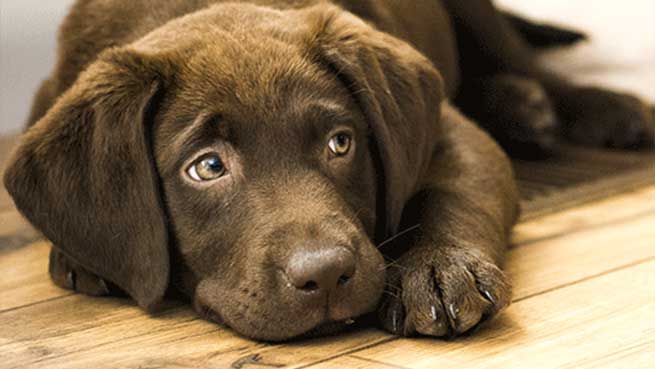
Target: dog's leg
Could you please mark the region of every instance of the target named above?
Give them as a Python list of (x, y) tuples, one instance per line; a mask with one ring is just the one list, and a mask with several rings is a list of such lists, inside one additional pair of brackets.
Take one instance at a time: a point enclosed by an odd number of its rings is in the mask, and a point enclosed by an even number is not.
[(420, 226), (417, 236), (407, 244), (410, 248), (388, 267), (388, 287), (379, 311), (383, 326), (394, 333), (405, 335), (420, 334), (436, 336), (455, 335), (465, 332), (481, 321), (492, 316), (509, 304), (511, 296), (510, 287), (501, 269), (510, 230), (518, 215), (518, 194), (509, 161), (493, 140), (445, 102), (442, 121), (444, 133), (422, 184), (423, 190), (406, 206), (403, 217), (403, 227), (417, 222)]
[(88, 271), (68, 258), (56, 248), (52, 247), (50, 255), (49, 266), (49, 271), (51, 278), (55, 284), (63, 288), (94, 296), (102, 296), (110, 294), (110, 289), (107, 283), (101, 278)]
[(556, 113), (549, 97), (541, 83), (533, 79), (513, 74), (499, 74), (468, 81), (462, 88), (456, 103), (461, 107), (466, 114), (474, 119), (497, 140), (512, 157), (531, 159), (541, 158), (550, 154), (554, 149), (559, 126)]
[(575, 85), (561, 77), (542, 68), (537, 61), (534, 51), (519, 35), (504, 16), (497, 10), (489, 0), (476, 0), (463, 2), (458, 0), (442, 0), (452, 15), (456, 25), (462, 53), (464, 76), (501, 73), (512, 73), (535, 79), (541, 83), (549, 94), (560, 117), (562, 133), (574, 142), (588, 145), (624, 148), (655, 148), (655, 115), (652, 108), (635, 97), (598, 88)]

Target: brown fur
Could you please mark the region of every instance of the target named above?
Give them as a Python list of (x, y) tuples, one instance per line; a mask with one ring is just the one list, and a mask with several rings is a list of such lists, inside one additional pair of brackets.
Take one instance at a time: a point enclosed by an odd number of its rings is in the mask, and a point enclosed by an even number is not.
[[(498, 110), (481, 124), (510, 148), (519, 143), (521, 153), (550, 150), (556, 129), (555, 111), (576, 117), (562, 126), (575, 139), (591, 119), (606, 120), (614, 132), (631, 115), (630, 132), (609, 139), (604, 129), (588, 144), (652, 145), (648, 111), (629, 97), (599, 90), (578, 99), (575, 91), (586, 91), (538, 69), (527, 46), (486, 0), (468, 8), (454, 1), (328, 1), (79, 0), (62, 26), (58, 65), (36, 96), (30, 123), (5, 175), (5, 184), (22, 213), (54, 243), (50, 267), (53, 280), (61, 286), (98, 296), (122, 289), (148, 310), (156, 306), (170, 288), (186, 293), (202, 316), (226, 324), (247, 337), (278, 341), (343, 323), (377, 309), (383, 326), (398, 334), (453, 335), (462, 333), (506, 307), (512, 294), (501, 268), (508, 236), (518, 214), (518, 196), (509, 161), (498, 146), (449, 102), (456, 98), (471, 115)], [(185, 170), (206, 152), (219, 153), (228, 174), (213, 182), (192, 182)], [(329, 289), (307, 290), (301, 277), (330, 263), (340, 281)], [(353, 148), (344, 157), (331, 157), (326, 141), (338, 130), (353, 136)], [(525, 107), (525, 91), (538, 91), (545, 105), (533, 110), (513, 110), (510, 106)], [(608, 118), (591, 110), (611, 100), (617, 108)], [(495, 122), (494, 115), (520, 120), (514, 125)]]

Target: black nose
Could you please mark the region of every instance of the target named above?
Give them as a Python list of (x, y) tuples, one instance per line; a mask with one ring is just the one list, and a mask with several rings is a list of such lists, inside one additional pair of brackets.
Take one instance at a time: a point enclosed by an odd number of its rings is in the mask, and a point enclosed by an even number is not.
[(328, 293), (337, 289), (345, 285), (353, 275), (355, 271), (355, 262), (353, 253), (344, 247), (337, 246), (337, 247), (322, 248), (317, 250), (301, 250), (297, 251), (290, 257), (285, 271), (288, 278), (293, 287), (307, 293)]

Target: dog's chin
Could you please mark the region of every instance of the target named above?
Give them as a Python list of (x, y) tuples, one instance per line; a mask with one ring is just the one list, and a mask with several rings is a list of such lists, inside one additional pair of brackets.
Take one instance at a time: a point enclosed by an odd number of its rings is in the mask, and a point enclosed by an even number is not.
[(289, 341), (312, 339), (332, 336), (341, 333), (354, 329), (357, 327), (361, 326), (361, 322), (370, 320), (369, 319), (367, 314), (365, 318), (350, 319), (337, 321), (331, 320), (325, 320), (303, 333), (292, 335), (286, 338), (271, 340), (276, 342)]
[(262, 341), (277, 342), (282, 342), (307, 339), (324, 337), (334, 335), (352, 329), (356, 324), (356, 319), (348, 319), (346, 320), (337, 321), (331, 320), (323, 320), (309, 328), (302, 329), (302, 331), (298, 330), (294, 332), (290, 330), (283, 332), (283, 330), (276, 330), (269, 332), (249, 332), (251, 333), (241, 332), (233, 327), (237, 332), (249, 338)]
[(344, 321), (326, 321), (319, 324), (313, 328), (306, 332), (302, 334), (292, 338), (293, 339), (298, 339), (315, 338), (328, 336), (337, 334), (350, 329), (355, 325), (355, 319), (349, 319)]
[(300, 328), (300, 331), (294, 331), (288, 330), (285, 333), (283, 329), (276, 329), (269, 332), (262, 331), (252, 332), (246, 332), (233, 325), (226, 323), (224, 319), (218, 314), (211, 310), (207, 309), (203, 311), (204, 318), (212, 322), (232, 329), (241, 335), (251, 339), (272, 342), (280, 342), (307, 339), (324, 337), (333, 335), (347, 331), (362, 325), (362, 322), (367, 322), (371, 319), (369, 313), (357, 318), (351, 318), (337, 321), (328, 319), (324, 319), (313, 325), (308, 328)]

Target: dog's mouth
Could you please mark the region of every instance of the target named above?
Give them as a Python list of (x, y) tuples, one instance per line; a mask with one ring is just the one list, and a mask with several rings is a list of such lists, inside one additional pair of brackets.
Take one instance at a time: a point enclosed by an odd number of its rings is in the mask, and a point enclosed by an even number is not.
[[(288, 338), (287, 340), (291, 340), (323, 337), (333, 335), (354, 329), (361, 326), (366, 322), (370, 321), (369, 313), (362, 316), (354, 318), (349, 318), (341, 320), (332, 320), (327, 318), (317, 324), (312, 328), (305, 332)], [(200, 311), (202, 318), (225, 327), (230, 327), (221, 316), (211, 308), (204, 306)]]
[(318, 325), (306, 332), (298, 336), (292, 339), (297, 339), (316, 338), (334, 335), (340, 333), (354, 329), (360, 325), (366, 319), (354, 318), (348, 318), (348, 319), (336, 321), (332, 320), (328, 320), (318, 324)]

